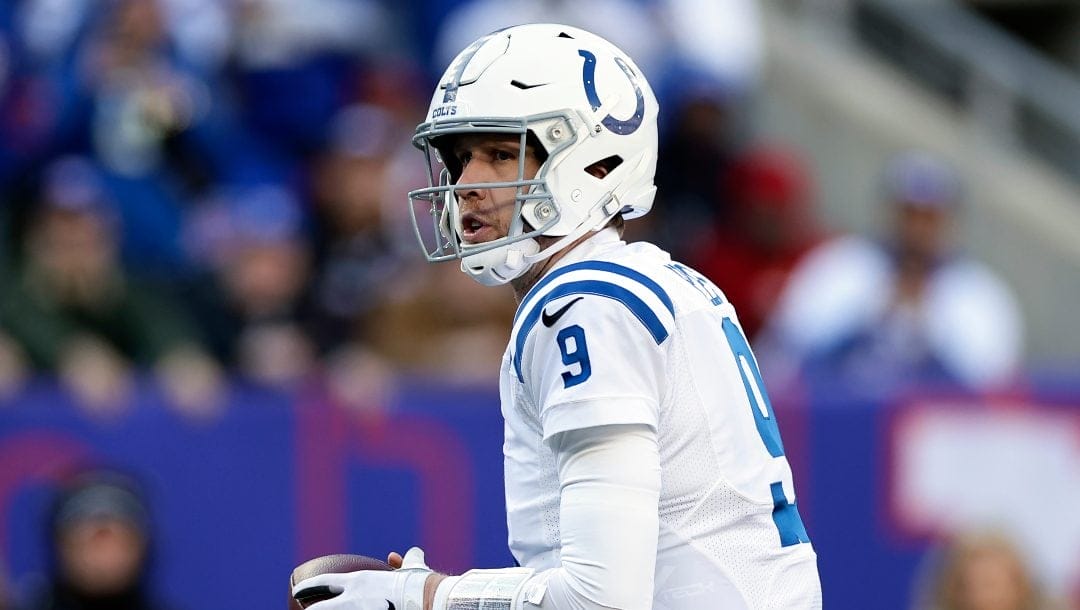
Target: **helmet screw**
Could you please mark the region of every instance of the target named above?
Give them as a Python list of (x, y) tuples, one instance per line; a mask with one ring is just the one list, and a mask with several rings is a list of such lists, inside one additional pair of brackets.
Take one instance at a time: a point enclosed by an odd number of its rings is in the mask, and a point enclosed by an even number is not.
[(560, 125), (556, 125), (551, 127), (549, 131), (549, 135), (550, 139), (557, 141), (563, 138), (563, 130)]
[(545, 203), (546, 204), (541, 205), (536, 208), (536, 215), (539, 219), (544, 220), (548, 218), (553, 214), (552, 209), (550, 205)]
[(583, 192), (579, 189), (574, 189), (571, 193), (571, 199), (575, 202), (579, 201)]
[(594, 133), (595, 133), (599, 134), (602, 130), (602, 126), (598, 124), (594, 128)]

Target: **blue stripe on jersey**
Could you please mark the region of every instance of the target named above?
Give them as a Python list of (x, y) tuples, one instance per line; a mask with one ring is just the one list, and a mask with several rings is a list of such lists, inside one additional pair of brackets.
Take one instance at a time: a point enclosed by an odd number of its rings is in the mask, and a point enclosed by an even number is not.
[(779, 532), (781, 545), (783, 547), (791, 546), (797, 544), (810, 542), (808, 535), (795, 503), (789, 503), (783, 490), (781, 482), (775, 482), (770, 485), (774, 506), (772, 517)]
[(524, 319), (516, 338), (513, 362), (518, 379), (523, 382), (523, 376), (521, 370), (521, 360), (524, 343), (530, 331), (540, 318), (544, 307), (551, 301), (571, 294), (591, 294), (614, 299), (624, 304), (641, 322), (650, 333), (659, 346), (670, 334), (657, 314), (642, 299), (626, 288), (610, 282), (599, 280), (581, 280), (560, 285), (555, 288), (534, 305)]
[[(641, 284), (653, 292), (665, 306), (672, 315), (674, 315), (674, 304), (663, 288), (656, 282), (647, 276), (633, 269), (614, 263), (602, 261), (585, 261), (568, 265), (553, 271), (532, 288), (522, 301), (523, 304), (528, 302), (529, 298), (541, 290), (557, 278), (574, 271), (581, 270), (594, 270), (610, 272), (633, 280)], [(519, 309), (514, 320), (515, 325), (523, 309)]]

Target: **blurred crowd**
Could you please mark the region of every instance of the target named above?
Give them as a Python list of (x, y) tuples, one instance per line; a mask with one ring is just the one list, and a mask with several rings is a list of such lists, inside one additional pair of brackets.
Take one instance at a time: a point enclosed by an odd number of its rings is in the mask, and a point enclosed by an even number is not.
[[(21, 0), (0, 6), (0, 335), (0, 396), (14, 394), (38, 375), (56, 376), (95, 415), (116, 416), (145, 374), (184, 412), (200, 417), (214, 414), (225, 379), (235, 378), (290, 389), (319, 376), (339, 400), (362, 406), (383, 394), (397, 372), (487, 380), (496, 370), (515, 305), (505, 293), (471, 291), (453, 265), (427, 266), (415, 247), (404, 194), (426, 180), (422, 156), (410, 147), (411, 130), (422, 120), (432, 87), (456, 46), (494, 28), (540, 16), (597, 29), (630, 47), (672, 106), (670, 132), (694, 140), (694, 168), (673, 162), (670, 183), (704, 170), (672, 196), (671, 228), (713, 215), (715, 186), (703, 178), (725, 161), (727, 138), (717, 131), (754, 88), (759, 59), (757, 14), (753, 2), (732, 2), (726, 7), (699, 0), (609, 0), (585, 12), (579, 3), (319, 0), (300, 4), (276, 0)], [(738, 41), (717, 44), (713, 31), (685, 33), (693, 10), (703, 10), (742, 33)]]
[(423, 117), (431, 88), (454, 51), (477, 36), (510, 23), (539, 19), (575, 24), (608, 36), (638, 60), (663, 104), (657, 203), (651, 216), (629, 226), (629, 238), (654, 240), (714, 279), (734, 302), (749, 336), (763, 336), (764, 354), (785, 384), (804, 369), (879, 384), (867, 371), (901, 380), (915, 375), (981, 387), (1006, 384), (1021, 363), (1022, 327), (1007, 289), (989, 271), (957, 253), (948, 231), (963, 196), (958, 177), (932, 160), (898, 168), (887, 189), (897, 208), (881, 211), (895, 226), (881, 236), (832, 243), (817, 225), (812, 162), (804, 153), (782, 143), (760, 141), (748, 117), (759, 88), (762, 53), (760, 16), (754, 0), (605, 0), (587, 4), (558, 0), (310, 0), (16, 0), (0, 7), (0, 398), (12, 395), (39, 375), (55, 376), (95, 415), (115, 416), (145, 375), (183, 412), (202, 418), (216, 413), (226, 378), (290, 389), (321, 378), (337, 401), (362, 407), (378, 401), (403, 372), (470, 380), (493, 380), (515, 305), (506, 292), (473, 290), (453, 265), (426, 265), (415, 247), (404, 194), (426, 180), (422, 156), (410, 148), (410, 132)]

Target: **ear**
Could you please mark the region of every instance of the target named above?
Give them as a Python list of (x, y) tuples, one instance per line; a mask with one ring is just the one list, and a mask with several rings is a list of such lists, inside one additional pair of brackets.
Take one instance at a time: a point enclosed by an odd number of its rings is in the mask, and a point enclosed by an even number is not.
[(600, 161), (586, 168), (586, 172), (599, 179), (605, 178), (609, 174), (609, 169), (604, 165)]
[(586, 172), (599, 179), (603, 179), (612, 171), (622, 163), (623, 159), (617, 155), (613, 155), (592, 164), (585, 169)]

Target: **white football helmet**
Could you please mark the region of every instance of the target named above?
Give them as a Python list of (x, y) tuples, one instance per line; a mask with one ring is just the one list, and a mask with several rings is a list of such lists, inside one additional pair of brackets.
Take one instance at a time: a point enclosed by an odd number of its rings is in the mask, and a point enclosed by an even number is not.
[[(599, 230), (618, 213), (629, 219), (648, 213), (656, 191), (653, 181), (657, 156), (657, 101), (644, 76), (629, 57), (603, 38), (574, 27), (552, 24), (527, 24), (498, 31), (477, 40), (460, 53), (445, 72), (433, 96), (425, 122), (418, 126), (412, 142), (429, 157), (429, 186), (409, 193), (415, 233), (430, 262), (460, 259), (463, 271), (484, 285), (505, 284), (590, 231)], [(519, 134), (522, 151), (527, 142), (544, 150), (537, 155), (544, 161), (533, 179), (524, 178), (524, 155), (520, 156), (517, 181), (471, 185), (481, 189), (517, 187), (515, 215), (507, 237), (480, 244), (464, 244), (455, 190), (462, 171), (450, 153), (454, 135), (480, 132)], [(600, 179), (586, 170), (601, 161), (610, 171)], [(536, 239), (539, 235), (560, 238), (542, 250)], [(420, 217), (428, 217), (430, 224), (420, 222)]]

